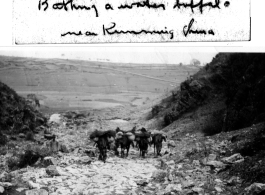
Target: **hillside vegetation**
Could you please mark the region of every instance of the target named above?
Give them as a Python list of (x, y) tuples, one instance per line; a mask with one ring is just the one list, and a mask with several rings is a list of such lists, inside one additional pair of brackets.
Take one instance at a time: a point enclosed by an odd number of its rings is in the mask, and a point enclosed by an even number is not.
[[(211, 119), (211, 125), (216, 127), (215, 129), (216, 133), (222, 131), (229, 131), (247, 127), (255, 123), (265, 121), (265, 54), (259, 54), (251, 53), (247, 54), (243, 53), (236, 53), (230, 54), (224, 53), (220, 53), (208, 64), (198, 72), (185, 81), (181, 83), (179, 90), (173, 91), (171, 96), (163, 100), (160, 105), (153, 107), (153, 116), (159, 117), (163, 116), (165, 127), (171, 124), (187, 113), (194, 113), (198, 114), (198, 109), (211, 104), (213, 101), (215, 103), (208, 112), (195, 117), (197, 120), (204, 120), (206, 114), (209, 121)], [(203, 125), (199, 128), (206, 131), (205, 120)]]
[[(159, 104), (153, 106), (147, 121), (149, 127), (156, 127), (166, 132), (178, 144), (176, 151), (175, 158), (179, 161), (185, 160), (191, 164), (198, 160), (203, 167), (211, 166), (211, 170), (216, 172), (211, 176), (219, 178), (203, 189), (213, 195), (215, 190), (222, 194), (264, 194), (265, 190), (265, 169), (264, 165), (265, 159), (265, 92), (265, 54), (245, 53), (220, 53), (208, 64), (195, 74), (186, 80), (167, 97), (162, 100)], [(231, 159), (234, 158), (235, 162), (227, 162), (226, 159)], [(188, 179), (196, 181), (196, 176), (192, 177)], [(221, 190), (217, 188), (221, 185)]]
[(10, 133), (25, 133), (29, 131), (34, 131), (40, 126), (44, 124), (46, 124), (46, 118), (40, 113), (27, 103), (25, 99), (21, 97), (12, 89), (5, 84), (1, 82), (0, 83), (0, 110), (1, 108), (0, 115), (0, 134), (1, 132)]

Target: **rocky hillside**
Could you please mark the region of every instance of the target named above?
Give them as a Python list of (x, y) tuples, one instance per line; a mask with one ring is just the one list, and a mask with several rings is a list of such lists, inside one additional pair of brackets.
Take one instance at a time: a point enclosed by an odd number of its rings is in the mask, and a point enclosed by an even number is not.
[[(220, 53), (208, 64), (198, 72), (185, 81), (181, 83), (180, 88), (173, 91), (171, 96), (166, 98), (158, 105), (153, 107), (152, 114), (155, 118), (163, 117), (163, 125), (167, 126), (184, 116), (189, 115), (199, 122), (198, 129), (208, 133), (209, 125), (215, 128), (215, 133), (222, 131), (229, 131), (247, 127), (251, 125), (265, 120), (264, 116), (265, 112), (265, 59), (265, 54), (245, 53), (236, 53), (230, 54), (224, 53)], [(205, 106), (207, 109), (202, 110)], [(211, 121), (210, 124), (206, 121)]]
[[(202, 191), (193, 194), (204, 194), (200, 192), (211, 194), (264, 194), (265, 190), (264, 166), (265, 158), (264, 154), (265, 148), (265, 104), (265, 55), (252, 53), (236, 53), (230, 54), (224, 53), (220, 53), (208, 64), (198, 72), (182, 83), (179, 88), (174, 90), (169, 96), (153, 107), (147, 118), (147, 123), (149, 128), (156, 127), (168, 133), (168, 136), (177, 143), (174, 158), (178, 165), (182, 164), (186, 166), (192, 165), (186, 173), (188, 177), (184, 174), (183, 177)], [(208, 179), (212, 177), (211, 181), (196, 176), (199, 169), (195, 164), (197, 163), (204, 168), (208, 167), (211, 174), (207, 176)], [(201, 182), (204, 181), (204, 185), (199, 184)]]
[(1, 82), (0, 83), (0, 110), (1, 108), (0, 115), (0, 134), (1, 132), (10, 133), (24, 133), (30, 131), (35, 131), (40, 126), (46, 124), (46, 118), (40, 113), (27, 103), (25, 99), (21, 97), (12, 89), (5, 84)]

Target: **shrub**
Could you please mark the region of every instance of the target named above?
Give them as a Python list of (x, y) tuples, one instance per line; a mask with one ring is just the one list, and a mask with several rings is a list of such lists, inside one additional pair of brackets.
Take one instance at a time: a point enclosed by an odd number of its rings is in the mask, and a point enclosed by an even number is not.
[(27, 132), (26, 135), (26, 140), (30, 141), (34, 141), (34, 133), (32, 132)]
[(208, 120), (207, 119), (202, 129), (203, 134), (206, 136), (210, 136), (220, 133), (223, 129), (223, 112), (221, 111), (219, 111), (210, 116)]
[(0, 157), (2, 155), (6, 155), (8, 151), (9, 150), (5, 147), (3, 147), (2, 149), (1, 147), (0, 153)]
[(220, 133), (222, 130), (222, 123), (216, 121), (215, 123), (209, 123), (202, 129), (202, 133), (203, 132), (205, 136), (210, 136)]
[(153, 107), (152, 108), (152, 112), (151, 110), (152, 114), (152, 117), (156, 116), (162, 109), (162, 106), (156, 105)]
[(19, 158), (17, 157), (13, 157), (15, 156), (8, 158), (7, 161), (6, 160), (9, 169), (12, 170), (17, 168), (19, 164)]
[(34, 152), (30, 150), (26, 150), (24, 154), (20, 155), (18, 167), (21, 168), (26, 167), (28, 165), (32, 165), (37, 162), (37, 161), (41, 156), (37, 153)]
[(7, 137), (0, 132), (0, 145), (6, 145), (7, 141), (8, 143)]
[(50, 129), (45, 129), (44, 132), (44, 134), (51, 134), (51, 133)]
[(169, 112), (165, 114), (164, 118), (164, 122), (166, 126), (172, 123), (173, 121), (177, 120), (177, 113), (173, 112)]
[(27, 149), (23, 152), (20, 151), (18, 154), (15, 150), (13, 153), (13, 156), (8, 158), (7, 161), (8, 168), (11, 170), (16, 170), (14, 169), (22, 168), (28, 166), (34, 165), (38, 160), (39, 158), (43, 158), (42, 159), (47, 156), (49, 156), (50, 153), (46, 153), (46, 155), (42, 155), (44, 154), (40, 152), (36, 150), (37, 151), (34, 151), (35, 149), (36, 148), (30, 149), (31, 148)]

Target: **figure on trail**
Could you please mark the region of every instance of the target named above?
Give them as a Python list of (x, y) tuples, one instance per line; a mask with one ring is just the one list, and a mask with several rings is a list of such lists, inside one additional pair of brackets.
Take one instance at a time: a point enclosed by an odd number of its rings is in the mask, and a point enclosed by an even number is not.
[(161, 133), (156, 133), (152, 135), (152, 142), (154, 145), (154, 154), (158, 155), (156, 156), (161, 156), (162, 142), (165, 141), (166, 143), (166, 136)]
[(92, 132), (90, 136), (90, 139), (94, 141), (96, 146), (99, 150), (99, 157), (98, 159), (103, 161), (105, 164), (107, 157), (107, 152), (108, 148), (110, 151), (110, 145), (114, 140), (115, 135), (115, 131), (110, 130), (106, 131), (100, 131), (96, 130)]
[(140, 131), (140, 133), (137, 133), (135, 134), (137, 142), (138, 142), (140, 153), (140, 157), (141, 157), (145, 158), (145, 154), (146, 155), (148, 150), (149, 140), (151, 136), (150, 132), (146, 132), (148, 131), (144, 128), (143, 127)]
[(128, 157), (129, 150), (131, 145), (134, 147), (134, 143), (133, 142), (135, 139), (134, 130), (135, 132), (134, 128), (130, 131), (123, 131), (118, 126), (116, 130), (115, 145), (115, 155), (119, 155), (118, 149), (120, 146), (121, 150), (121, 156), (122, 158), (125, 157), (125, 155), (124, 150), (126, 149), (126, 157)]

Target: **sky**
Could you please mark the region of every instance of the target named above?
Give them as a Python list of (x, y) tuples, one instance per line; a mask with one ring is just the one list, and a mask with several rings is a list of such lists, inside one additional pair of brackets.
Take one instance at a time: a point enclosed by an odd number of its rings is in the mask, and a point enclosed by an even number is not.
[(206, 48), (199, 52), (196, 48), (176, 47), (18, 47), (14, 48), (8, 47), (10, 48), (0, 48), (0, 55), (14, 56), (25, 57), (48, 58), (78, 59), (82, 60), (101, 61), (105, 61), (117, 63), (126, 63), (149, 64), (177, 64), (181, 63), (185, 64), (189, 64), (192, 59), (197, 59), (203, 64), (210, 62), (217, 52), (214, 48)]

